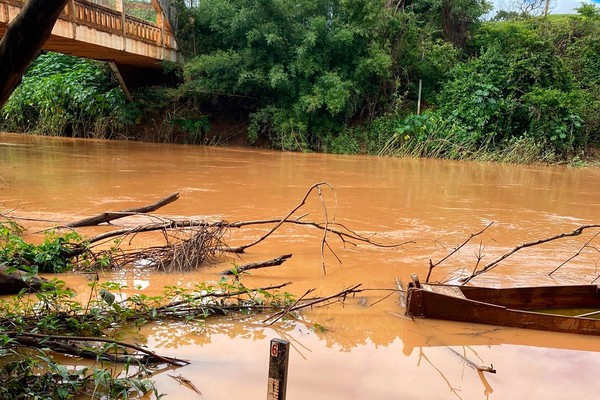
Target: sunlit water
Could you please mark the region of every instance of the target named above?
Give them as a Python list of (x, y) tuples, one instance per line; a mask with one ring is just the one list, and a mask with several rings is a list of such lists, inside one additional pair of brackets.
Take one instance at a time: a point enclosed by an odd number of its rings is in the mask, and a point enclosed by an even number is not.
[[(18, 216), (63, 223), (102, 212), (146, 205), (176, 191), (182, 198), (158, 211), (165, 216), (237, 221), (282, 217), (298, 205), (312, 183), (327, 181), (334, 189), (322, 188), (324, 204), (314, 192), (297, 215), (308, 213), (303, 219), (325, 222), (324, 203), (328, 218), (385, 243), (408, 243), (398, 248), (384, 249), (361, 243), (344, 245), (332, 235), (327, 239), (335, 253), (325, 252), (325, 275), (322, 270), (321, 232), (304, 227), (287, 226), (240, 258), (232, 257), (188, 274), (161, 274), (144, 271), (107, 274), (102, 279), (116, 280), (150, 294), (159, 293), (165, 285), (191, 286), (199, 281), (220, 279), (219, 272), (233, 265), (269, 259), (291, 252), (294, 256), (280, 267), (257, 270), (242, 279), (247, 286), (262, 286), (293, 281), (288, 290), (298, 295), (313, 287), (322, 296), (361, 282), (364, 289), (394, 289), (396, 276), (406, 282), (413, 271), (425, 278), (430, 260), (437, 262), (468, 237), (493, 222), (481, 236), (434, 270), (433, 280), (451, 279), (474, 268), (479, 256), (484, 265), (519, 244), (575, 230), (579, 225), (600, 223), (600, 170), (385, 158), (287, 153), (240, 149), (78, 140), (0, 134), (0, 199), (3, 211)], [(595, 399), (600, 389), (600, 338), (405, 318), (396, 293), (368, 290), (348, 299), (345, 304), (306, 311), (299, 321), (265, 326), (260, 320), (224, 319), (204, 324), (155, 324), (131, 333), (132, 337), (160, 354), (188, 359), (191, 365), (155, 374), (159, 390), (178, 400), (201, 398), (168, 375), (182, 375), (193, 382), (206, 399), (266, 399), (269, 340), (278, 337), (291, 341), (287, 399)], [(597, 277), (600, 254), (590, 247), (551, 276), (547, 274), (578, 251), (595, 231), (580, 236), (518, 252), (494, 270), (474, 280), (474, 284), (496, 286), (589, 283)], [(233, 244), (247, 243), (265, 233), (264, 228), (254, 227), (231, 231), (226, 238)], [(482, 374), (467, 366), (457, 352), (477, 364), (494, 366), (498, 374)], [(82, 292), (87, 289), (85, 277), (69, 275), (64, 280)], [(92, 236), (106, 228), (81, 228), (81, 233)], [(49, 225), (25, 220), (28, 225)]]

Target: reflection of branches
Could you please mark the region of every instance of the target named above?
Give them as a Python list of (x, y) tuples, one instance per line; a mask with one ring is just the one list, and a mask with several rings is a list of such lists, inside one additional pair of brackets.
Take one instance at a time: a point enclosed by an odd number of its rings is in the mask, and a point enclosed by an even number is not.
[(458, 393), (458, 389), (454, 388), (450, 382), (446, 377), (443, 372), (430, 361), (423, 351), (423, 347), (420, 347), (419, 358), (419, 364), (421, 359), (423, 359), (427, 361), (439, 374), (446, 383), (450, 390), (457, 398), (462, 400), (462, 398)]

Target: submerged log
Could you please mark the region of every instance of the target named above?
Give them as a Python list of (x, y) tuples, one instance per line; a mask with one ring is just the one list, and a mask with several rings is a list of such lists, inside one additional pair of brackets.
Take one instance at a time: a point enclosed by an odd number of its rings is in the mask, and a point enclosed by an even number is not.
[(35, 276), (26, 278), (26, 273), (22, 271), (7, 272), (8, 267), (0, 264), (0, 295), (18, 294), (21, 290), (25, 289), (28, 291), (33, 292), (40, 291), (43, 285), (43, 284), (48, 281), (43, 278)]

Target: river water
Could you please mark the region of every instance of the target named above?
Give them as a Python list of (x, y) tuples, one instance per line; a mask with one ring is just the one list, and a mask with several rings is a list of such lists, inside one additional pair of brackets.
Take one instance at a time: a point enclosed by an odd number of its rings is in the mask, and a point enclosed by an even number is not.
[[(200, 281), (220, 279), (219, 272), (232, 265), (294, 254), (283, 266), (257, 270), (242, 278), (247, 286), (262, 286), (292, 281), (287, 290), (299, 296), (312, 287), (323, 296), (361, 282), (364, 289), (393, 289), (396, 277), (407, 283), (412, 272), (425, 278), (429, 261), (438, 262), (468, 237), (493, 222), (491, 227), (434, 270), (432, 281), (452, 279), (473, 269), (479, 256), (485, 264), (520, 244), (575, 230), (580, 225), (600, 222), (600, 169), (553, 166), (530, 166), (275, 152), (247, 149), (83, 140), (0, 134), (0, 198), (2, 210), (17, 216), (63, 223), (102, 212), (146, 205), (176, 191), (182, 198), (156, 212), (169, 217), (190, 217), (211, 220), (241, 221), (282, 217), (299, 204), (310, 186), (326, 180), (333, 189), (322, 187), (323, 201), (313, 192), (297, 215), (306, 214), (303, 220), (338, 222), (383, 243), (406, 243), (398, 248), (381, 248), (362, 243), (344, 244), (332, 235), (327, 239), (334, 253), (324, 251), (325, 274), (322, 267), (321, 232), (302, 226), (287, 226), (240, 258), (230, 257), (192, 273), (161, 274), (148, 272), (105, 273), (102, 279), (119, 281), (150, 294), (159, 293), (165, 285), (190, 286)], [(169, 399), (266, 399), (269, 341), (275, 337), (291, 341), (287, 400), (321, 399), (596, 399), (600, 390), (600, 338), (406, 318), (396, 292), (369, 290), (347, 299), (345, 303), (306, 311), (300, 321), (268, 326), (248, 319), (230, 318), (201, 324), (154, 324), (131, 334), (135, 339), (160, 354), (188, 359), (191, 365), (155, 374), (156, 385)], [(591, 282), (599, 275), (600, 253), (589, 247), (551, 276), (547, 274), (577, 252), (595, 231), (580, 236), (521, 251), (471, 283), (496, 287)], [(232, 244), (246, 243), (263, 234), (265, 228), (251, 227), (229, 232), (227, 238)], [(467, 366), (458, 353), (479, 365), (493, 365), (498, 374), (482, 374)], [(78, 274), (63, 277), (70, 285), (85, 293), (87, 281)], [(201, 397), (168, 376), (182, 374), (202, 392)], [(81, 233), (92, 236), (105, 228), (82, 228)]]

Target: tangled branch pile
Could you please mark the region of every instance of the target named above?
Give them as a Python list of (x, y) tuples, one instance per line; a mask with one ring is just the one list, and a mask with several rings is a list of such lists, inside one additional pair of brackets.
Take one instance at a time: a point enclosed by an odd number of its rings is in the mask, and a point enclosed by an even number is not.
[[(260, 220), (233, 222), (220, 221), (212, 222), (193, 220), (175, 220), (147, 214), (178, 199), (180, 194), (175, 193), (153, 204), (138, 208), (106, 213), (67, 224), (66, 228), (92, 226), (110, 222), (122, 218), (130, 216), (144, 217), (156, 222), (110, 231), (88, 239), (85, 245), (74, 248), (71, 253), (72, 258), (82, 256), (87, 259), (92, 259), (95, 266), (119, 268), (130, 266), (141, 268), (151, 268), (168, 272), (194, 270), (203, 265), (215, 261), (223, 252), (242, 253), (247, 249), (264, 241), (285, 224), (292, 224), (320, 230), (323, 234), (321, 241), (321, 254), (323, 260), (325, 248), (335, 254), (328, 242), (329, 235), (333, 235), (341, 240), (344, 245), (350, 244), (363, 243), (378, 247), (399, 247), (407, 243), (382, 243), (360, 234), (330, 219), (322, 193), (323, 188), (334, 189), (328, 182), (319, 182), (310, 187), (298, 205), (281, 218)], [(267, 232), (252, 242), (238, 246), (230, 246), (222, 239), (228, 229), (263, 225), (272, 225)], [(123, 249), (118, 245), (109, 250), (95, 250), (110, 241), (115, 241), (119, 244), (132, 242), (133, 238), (145, 232), (160, 232), (164, 240), (164, 245), (137, 249)], [(305, 221), (300, 219), (305, 215), (294, 216), (305, 204), (309, 196), (313, 192), (317, 193), (322, 205), (325, 218), (324, 222)], [(248, 269), (275, 265), (279, 265), (292, 255), (278, 257), (277, 263), (270, 260), (258, 265), (254, 264)], [(325, 272), (324, 260), (321, 266)]]

